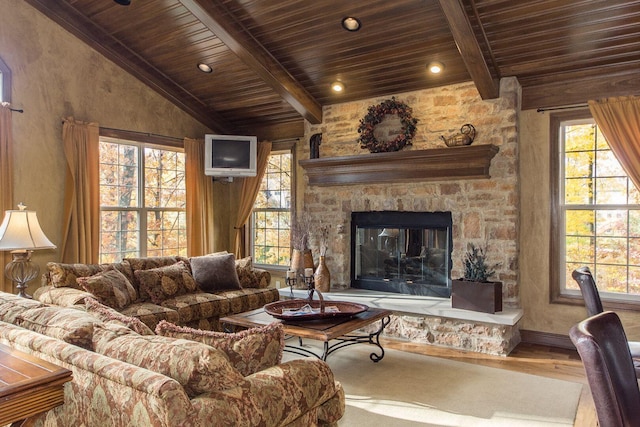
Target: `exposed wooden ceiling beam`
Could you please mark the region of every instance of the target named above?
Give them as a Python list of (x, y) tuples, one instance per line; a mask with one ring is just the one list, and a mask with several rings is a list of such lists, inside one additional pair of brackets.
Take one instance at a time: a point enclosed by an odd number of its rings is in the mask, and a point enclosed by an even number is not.
[(456, 44), (468, 71), (474, 82), (478, 91), (483, 99), (492, 99), (499, 97), (499, 83), (492, 76), (479, 44), (475, 37), (474, 32), (461, 0), (439, 0), (440, 5), (445, 15)]
[(112, 61), (190, 115), (214, 131), (222, 133), (233, 133), (234, 127), (218, 113), (199, 102), (196, 97), (179, 86), (160, 71), (145, 61), (141, 57), (80, 14), (67, 1), (57, 2), (52, 2), (48, 0), (26, 0), (29, 4)]
[(310, 95), (302, 85), (290, 75), (288, 71), (256, 40), (251, 36), (243, 26), (222, 9), (221, 2), (200, 0), (179, 0), (182, 4), (226, 45), (232, 51), (246, 64), (252, 69), (287, 102), (300, 114), (307, 120), (313, 124), (318, 124), (322, 122), (322, 108), (318, 101)]

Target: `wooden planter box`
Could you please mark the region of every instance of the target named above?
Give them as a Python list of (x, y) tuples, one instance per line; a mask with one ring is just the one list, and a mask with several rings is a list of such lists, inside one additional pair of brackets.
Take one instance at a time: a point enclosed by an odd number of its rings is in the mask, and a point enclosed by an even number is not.
[(493, 313), (502, 311), (502, 282), (477, 282), (461, 280), (452, 280), (452, 307), (457, 308), (488, 313)]

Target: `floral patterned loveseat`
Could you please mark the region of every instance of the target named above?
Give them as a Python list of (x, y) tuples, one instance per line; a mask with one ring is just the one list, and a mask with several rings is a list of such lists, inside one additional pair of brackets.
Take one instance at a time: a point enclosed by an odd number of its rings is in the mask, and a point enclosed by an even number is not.
[(28, 425), (43, 426), (204, 426), (335, 426), (344, 413), (344, 393), (325, 361), (309, 358), (280, 363), (283, 341), (282, 325), (274, 324), (233, 334), (197, 330), (194, 340), (187, 339), (195, 330), (164, 321), (158, 326), (156, 335), (138, 319), (126, 316), (89, 298), (72, 308), (49, 305), (0, 291), (0, 343), (30, 354), (72, 371), (72, 380), (64, 385), (64, 405), (29, 419)]
[(221, 330), (218, 319), (228, 315), (256, 309), (279, 299), (278, 289), (269, 287), (270, 277), (269, 271), (253, 268), (250, 257), (235, 261), (233, 254), (223, 252), (205, 256), (188, 258), (176, 256), (137, 258), (125, 258), (122, 262), (107, 264), (66, 264), (50, 262), (43, 276), (43, 286), (34, 291), (34, 298), (44, 303), (66, 306), (83, 304), (86, 297), (94, 298), (128, 316), (136, 317), (152, 329), (162, 320), (206, 330)]

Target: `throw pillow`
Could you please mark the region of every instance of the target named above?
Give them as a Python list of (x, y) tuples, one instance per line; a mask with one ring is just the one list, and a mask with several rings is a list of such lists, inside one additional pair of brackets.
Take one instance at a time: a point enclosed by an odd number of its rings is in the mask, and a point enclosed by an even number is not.
[(97, 264), (69, 264), (50, 262), (47, 265), (49, 277), (49, 281), (53, 287), (70, 287), (78, 289), (82, 289), (77, 282), (77, 278), (91, 276), (100, 272), (103, 271), (104, 267)]
[(73, 308), (62, 308), (55, 306), (46, 306), (27, 310), (16, 316), (15, 324), (38, 333), (63, 340), (68, 343), (92, 350), (92, 336), (95, 324), (101, 323), (98, 319), (81, 310)]
[(235, 258), (233, 254), (223, 254), (221, 255), (208, 255), (190, 258), (191, 267), (193, 276), (200, 288), (204, 291), (213, 293), (224, 290), (242, 290), (235, 266)]
[(154, 335), (150, 336), (141, 336), (121, 325), (108, 324), (96, 325), (93, 338), (94, 347), (96, 352), (173, 378), (183, 386), (188, 396), (192, 398), (207, 391), (223, 390), (235, 387), (244, 382), (241, 374), (231, 366), (224, 353), (209, 346), (197, 342)]
[(193, 292), (197, 290), (197, 286), (187, 264), (182, 260), (172, 265), (144, 270), (135, 270), (134, 273), (140, 285), (140, 289), (147, 293), (154, 304), (160, 304), (167, 299), (188, 293)]
[(132, 276), (131, 284), (139, 291), (139, 297), (141, 301), (146, 301), (150, 300), (150, 296), (141, 288), (136, 276), (135, 275), (135, 270), (145, 270), (162, 267), (175, 264), (179, 261), (189, 262), (186, 258), (179, 256), (158, 256), (156, 257), (152, 257), (132, 258), (130, 257), (124, 258), (122, 263), (128, 265), (131, 271), (131, 278)]
[(209, 345), (224, 352), (228, 357), (230, 362), (244, 377), (276, 365), (281, 362), (284, 345), (284, 333), (282, 324), (275, 322), (265, 326), (248, 329), (237, 333), (226, 333), (182, 327), (163, 320), (156, 327), (155, 331), (159, 335), (196, 341)]
[(87, 312), (104, 322), (109, 322), (118, 323), (128, 328), (141, 335), (155, 335), (153, 331), (138, 318), (122, 314), (112, 308), (102, 304), (93, 298), (85, 298), (85, 307)]
[(116, 309), (121, 309), (127, 306), (137, 299), (137, 293), (127, 278), (119, 271), (113, 268), (94, 275), (86, 277), (80, 277), (76, 280), (86, 291), (92, 294), (103, 304)]
[(260, 279), (254, 270), (253, 271), (252, 259), (250, 256), (235, 261), (236, 271), (238, 276), (239, 282), (242, 288), (254, 288), (259, 287), (259, 283)]

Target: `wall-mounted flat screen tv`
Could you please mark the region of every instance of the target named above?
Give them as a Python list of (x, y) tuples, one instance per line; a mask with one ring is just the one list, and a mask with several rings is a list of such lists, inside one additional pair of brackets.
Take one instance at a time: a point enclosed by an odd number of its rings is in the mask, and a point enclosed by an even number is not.
[(207, 134), (205, 137), (205, 158), (204, 171), (207, 176), (229, 177), (249, 177), (256, 176), (257, 136), (217, 135)]

